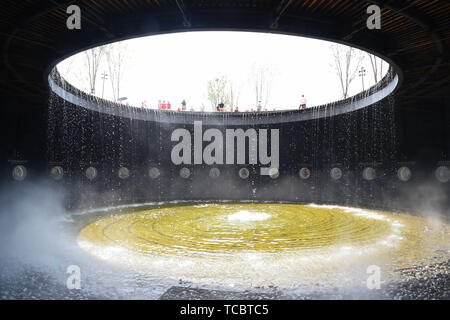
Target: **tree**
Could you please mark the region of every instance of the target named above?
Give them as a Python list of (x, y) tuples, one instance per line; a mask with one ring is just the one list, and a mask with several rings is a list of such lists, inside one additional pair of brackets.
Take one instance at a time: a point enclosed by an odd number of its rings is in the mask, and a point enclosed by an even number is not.
[(208, 81), (207, 85), (208, 95), (208, 99), (210, 102), (213, 109), (220, 103), (228, 104), (230, 102), (229, 97), (227, 93), (227, 89), (228, 79), (224, 76), (220, 76)]
[(350, 86), (357, 74), (359, 67), (360, 67), (364, 57), (361, 51), (351, 47), (337, 44), (330, 45), (330, 47), (333, 57), (333, 67), (339, 79), (341, 87), (342, 93), (342, 98), (344, 99), (348, 98)]
[(92, 92), (89, 81), (89, 76), (86, 68), (81, 67), (84, 65), (87, 66), (85, 54), (83, 51), (82, 53), (76, 54), (57, 65), (58, 70), (61, 76), (67, 81), (79, 89), (88, 92)]
[(229, 111), (233, 112), (233, 108), (237, 107), (238, 103), (239, 103), (240, 93), (240, 85), (235, 83), (233, 80), (229, 80), (228, 83), (228, 100), (230, 105), (230, 109)]
[(382, 78), (383, 74), (383, 65), (384, 61), (376, 56), (372, 54), (368, 53), (368, 54), (372, 68), (374, 80), (375, 84), (379, 82), (377, 81)]
[(93, 94), (95, 93), (96, 82), (97, 78), (97, 73), (102, 60), (102, 58), (105, 52), (106, 46), (99, 46), (85, 51), (85, 62), (87, 66), (88, 71), (89, 85), (90, 89), (90, 93)]
[(252, 75), (251, 75), (255, 90), (255, 104), (257, 105), (261, 100), (261, 105), (265, 108), (267, 106), (270, 96), (271, 89), (273, 84), (274, 74), (272, 70), (265, 66), (259, 65), (254, 65), (253, 70)]
[(107, 45), (106, 52), (107, 63), (109, 74), (109, 78), (111, 82), (112, 89), (113, 95), (113, 101), (117, 101), (120, 97), (120, 87), (122, 82), (127, 61), (129, 57), (126, 43), (122, 42), (119, 42)]

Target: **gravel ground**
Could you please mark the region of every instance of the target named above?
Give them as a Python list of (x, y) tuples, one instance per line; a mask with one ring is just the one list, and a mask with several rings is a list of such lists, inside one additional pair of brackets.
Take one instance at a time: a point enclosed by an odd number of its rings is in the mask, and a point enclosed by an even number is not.
[[(179, 299), (196, 300), (213, 300), (217, 299), (234, 300), (309, 299), (426, 299), (450, 299), (450, 261), (400, 270), (402, 281), (395, 283), (389, 283), (382, 286), (380, 290), (345, 290), (335, 289), (320, 291), (302, 292), (302, 293), (283, 290), (273, 287), (240, 291), (234, 290), (218, 290), (198, 287), (191, 283), (180, 281), (172, 283), (168, 282), (158, 285), (158, 281), (148, 279), (141, 275), (130, 275), (126, 280), (123, 276), (119, 282), (109, 281), (110, 274), (105, 276), (103, 280), (98, 279), (93, 286), (79, 290), (68, 290), (63, 282), (64, 277), (58, 277), (57, 273), (44, 270), (37, 271), (29, 267), (15, 268), (14, 272), (10, 271), (11, 265), (7, 266), (3, 263), (0, 267), (0, 296), (1, 300), (16, 299), (76, 300), (97, 299), (152, 299), (175, 300)], [(98, 274), (92, 277), (98, 278)]]
[(405, 269), (399, 271), (402, 275), (403, 281), (398, 284), (391, 284), (386, 287), (387, 292), (392, 299), (437, 299), (450, 300), (450, 261), (440, 263), (431, 264), (420, 267), (416, 267)]

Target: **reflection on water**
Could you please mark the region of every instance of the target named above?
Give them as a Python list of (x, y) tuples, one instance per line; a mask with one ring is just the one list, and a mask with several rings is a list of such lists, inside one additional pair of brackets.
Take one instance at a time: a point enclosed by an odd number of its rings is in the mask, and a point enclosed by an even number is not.
[(363, 282), (367, 275), (366, 270), (369, 265), (377, 265), (383, 270), (385, 278), (394, 277), (397, 269), (438, 260), (443, 261), (449, 258), (449, 226), (439, 221), (432, 221), (409, 215), (334, 206), (283, 204), (228, 203), (146, 208), (107, 212), (98, 220), (84, 227), (78, 237), (79, 245), (93, 255), (109, 263), (167, 278), (181, 278), (201, 282), (248, 286), (271, 284), (287, 287), (338, 286)]

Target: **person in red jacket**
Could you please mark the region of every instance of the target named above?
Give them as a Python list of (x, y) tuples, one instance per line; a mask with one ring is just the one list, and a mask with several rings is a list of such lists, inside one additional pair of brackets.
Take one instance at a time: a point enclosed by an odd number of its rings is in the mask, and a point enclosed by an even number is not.
[(171, 105), (169, 101), (167, 103), (167, 109), (170, 110), (171, 109)]

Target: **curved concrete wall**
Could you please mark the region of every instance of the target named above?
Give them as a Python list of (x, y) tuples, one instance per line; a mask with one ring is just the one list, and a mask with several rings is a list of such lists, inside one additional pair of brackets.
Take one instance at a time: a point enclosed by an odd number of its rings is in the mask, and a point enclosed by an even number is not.
[(312, 120), (322, 118), (331, 117), (368, 107), (383, 100), (396, 91), (399, 85), (399, 76), (391, 69), (384, 78), (375, 85), (365, 91), (347, 99), (303, 110), (297, 110), (275, 111), (251, 113), (222, 113), (200, 112), (187, 112), (152, 110), (143, 110), (139, 108), (126, 108), (119, 104), (108, 101), (82, 92), (63, 79), (55, 68), (48, 76), (48, 81), (50, 89), (57, 95), (66, 101), (84, 108), (102, 113), (138, 120), (153, 121), (160, 121), (180, 124), (201, 121), (205, 124), (218, 125), (246, 125), (250, 123), (255, 124), (276, 124)]

